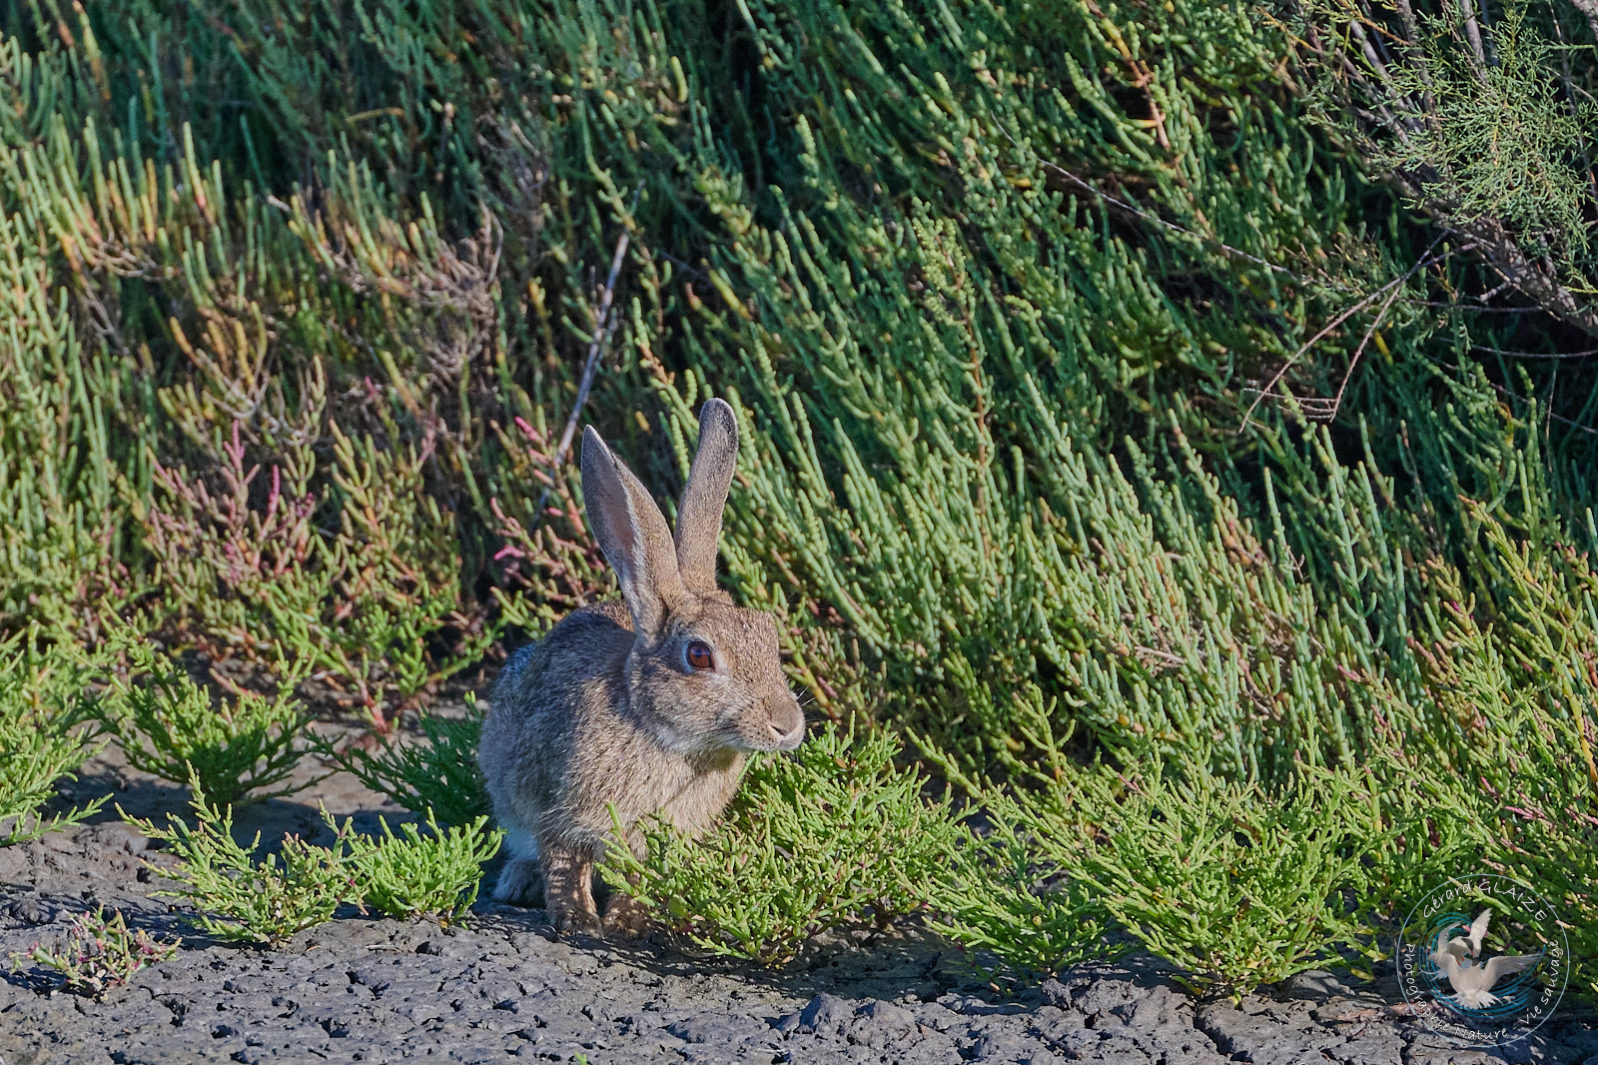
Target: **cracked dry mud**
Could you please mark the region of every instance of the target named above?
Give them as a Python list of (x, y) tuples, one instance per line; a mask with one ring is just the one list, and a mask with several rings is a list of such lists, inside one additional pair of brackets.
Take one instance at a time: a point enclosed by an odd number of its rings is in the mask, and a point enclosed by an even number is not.
[[(63, 933), (75, 914), (102, 904), (119, 907), (134, 926), (186, 938), (183, 950), (97, 1001), (55, 990), (39, 971), (24, 969), (0, 981), (0, 1065), (172, 1062), (497, 1061), (512, 1057), (559, 1062), (689, 1062), (1032, 1063), (1098, 1061), (1131, 1065), (1244, 1062), (1260, 1065), (1441, 1065), (1446, 1062), (1598, 1062), (1598, 1022), (1568, 1005), (1528, 1040), (1491, 1052), (1439, 1048), (1425, 1026), (1401, 1010), (1392, 977), (1372, 985), (1324, 974), (1307, 974), (1241, 1001), (1192, 999), (1150, 958), (1078, 967), (1056, 979), (1001, 995), (975, 979), (950, 946), (915, 932), (832, 942), (775, 976), (721, 961), (690, 959), (651, 943), (553, 937), (541, 913), (480, 902), (467, 928), (362, 917), (350, 911), (272, 952), (212, 943), (183, 926), (180, 913), (149, 893), (161, 886), (142, 859), (165, 860), (109, 809), (94, 822), (0, 851), (0, 959)], [(316, 801), (370, 831), (379, 815), (403, 820), (404, 812), (339, 772), (305, 793), (240, 809), (236, 827), (242, 837), (322, 836)], [(184, 793), (104, 756), (90, 763), (68, 800), (113, 791), (127, 812), (144, 817), (182, 808)], [(306, 776), (321, 769), (307, 758)]]

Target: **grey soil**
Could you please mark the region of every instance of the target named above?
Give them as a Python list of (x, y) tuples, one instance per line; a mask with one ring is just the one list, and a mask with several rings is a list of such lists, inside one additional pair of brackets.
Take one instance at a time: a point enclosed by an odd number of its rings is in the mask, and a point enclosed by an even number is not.
[[(956, 949), (918, 932), (839, 939), (776, 976), (720, 961), (688, 958), (652, 943), (554, 937), (540, 913), (479, 902), (468, 928), (401, 922), (346, 913), (273, 952), (211, 943), (182, 923), (182, 911), (149, 894), (162, 884), (142, 863), (166, 860), (109, 809), (93, 823), (0, 851), (0, 971), (12, 953), (61, 935), (76, 914), (99, 904), (120, 908), (134, 926), (186, 938), (178, 957), (145, 970), (99, 1002), (55, 989), (47, 974), (26, 967), (0, 981), (0, 1065), (238, 1061), (498, 1061), (511, 1056), (560, 1062), (1005, 1062), (1220, 1063), (1373, 1065), (1524, 1061), (1598, 1064), (1598, 1024), (1569, 1007), (1527, 1039), (1491, 1052), (1442, 1049), (1419, 1019), (1404, 1012), (1393, 980), (1372, 984), (1312, 973), (1241, 1001), (1192, 999), (1154, 959), (1078, 967), (1057, 979), (1000, 993), (975, 978)], [(323, 835), (316, 802), (370, 830), (379, 815), (403, 821), (404, 812), (339, 772), (304, 793), (240, 809), (236, 827), (242, 836)], [(90, 763), (66, 799), (113, 792), (125, 810), (143, 817), (183, 808), (184, 794), (105, 756)]]

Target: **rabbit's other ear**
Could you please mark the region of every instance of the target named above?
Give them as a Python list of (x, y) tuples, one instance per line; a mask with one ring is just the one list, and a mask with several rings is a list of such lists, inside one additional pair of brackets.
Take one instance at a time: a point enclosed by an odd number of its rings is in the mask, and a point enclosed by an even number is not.
[(699, 443), (680, 502), (675, 533), (675, 546), (678, 569), (688, 590), (697, 595), (708, 595), (717, 591), (716, 566), (724, 507), (735, 469), (738, 446), (737, 422), (731, 407), (722, 399), (710, 399), (701, 407)]
[(626, 466), (616, 458), (592, 426), (585, 428), (581, 458), (585, 506), (591, 527), (606, 558), (619, 577), (621, 589), (639, 635), (652, 639), (660, 634), (669, 609), (686, 595), (667, 523), (645, 488)]

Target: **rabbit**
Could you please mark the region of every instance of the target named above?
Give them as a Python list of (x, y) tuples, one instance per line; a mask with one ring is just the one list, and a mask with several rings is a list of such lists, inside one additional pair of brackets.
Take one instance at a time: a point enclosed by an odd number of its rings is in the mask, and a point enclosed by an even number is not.
[(738, 447), (737, 421), (726, 402), (712, 398), (701, 407), (699, 443), (680, 502), (675, 539), (647, 490), (590, 425), (584, 432), (580, 462), (587, 517), (604, 555), (618, 576), (623, 598), (583, 606), (511, 658), (497, 683), (481, 734), (479, 761), (509, 857), (493, 892), (496, 901), (535, 906), (541, 889), (548, 918), (557, 929), (639, 931), (647, 922), (640, 907), (623, 893), (614, 893), (601, 923), (592, 891), (593, 863), (602, 856), (613, 827), (609, 806), (614, 806), (629, 846), (641, 856), (644, 843), (638, 820), (655, 815), (689, 838), (705, 830), (725, 808), (738, 784), (749, 752), (793, 750), (804, 739), (804, 715), (781, 670), (777, 625), (769, 614), (736, 606), (715, 580), (718, 540)]

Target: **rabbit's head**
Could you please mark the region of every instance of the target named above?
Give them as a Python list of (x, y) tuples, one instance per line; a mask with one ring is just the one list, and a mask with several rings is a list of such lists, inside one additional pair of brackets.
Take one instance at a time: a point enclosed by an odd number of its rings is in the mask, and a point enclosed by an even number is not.
[(675, 539), (658, 507), (638, 479), (611, 451), (591, 425), (585, 430), (581, 462), (587, 516), (604, 554), (616, 573), (633, 623), (635, 644), (625, 663), (626, 711), (668, 750), (684, 754), (795, 749), (803, 739), (804, 718), (782, 672), (777, 628), (769, 614), (738, 607), (716, 585), (715, 571), (722, 515), (735, 467), (738, 440), (736, 419), (726, 402), (714, 398), (701, 407), (701, 438), (680, 503)]

